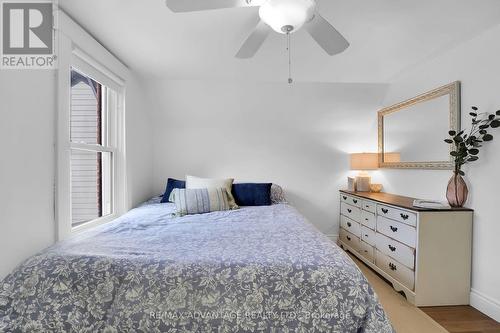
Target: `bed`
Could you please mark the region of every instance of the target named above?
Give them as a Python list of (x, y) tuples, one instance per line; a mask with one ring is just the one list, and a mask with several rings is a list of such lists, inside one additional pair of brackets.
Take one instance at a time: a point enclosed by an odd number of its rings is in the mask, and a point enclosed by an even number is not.
[(47, 249), (27, 260), (0, 283), (0, 331), (11, 332), (46, 331), (67, 332), (340, 332), (394, 332), (390, 322), (367, 280), (347, 255), (306, 220), (291, 205), (283, 204), (261, 207), (243, 207), (237, 210), (173, 218), (174, 204), (161, 204), (157, 198), (129, 212), (115, 221), (76, 235)]

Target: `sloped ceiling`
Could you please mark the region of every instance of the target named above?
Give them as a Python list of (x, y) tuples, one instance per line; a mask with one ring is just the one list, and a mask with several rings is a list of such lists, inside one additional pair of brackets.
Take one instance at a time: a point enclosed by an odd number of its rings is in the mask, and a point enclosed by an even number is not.
[[(172, 13), (161, 0), (60, 0), (60, 7), (72, 17), (113, 53), (140, 75), (174, 79), (207, 79), (281, 82), (287, 79), (287, 59), (284, 36), (273, 33), (254, 58), (247, 60), (235, 59), (234, 55), (258, 21), (257, 8), (241, 8), (177, 14)], [(395, 75), (500, 23), (500, 0), (317, 0), (320, 13), (328, 19), (351, 43), (350, 49), (339, 55), (329, 57), (303, 29), (292, 36), (293, 75), (296, 81), (311, 82), (388, 82)]]

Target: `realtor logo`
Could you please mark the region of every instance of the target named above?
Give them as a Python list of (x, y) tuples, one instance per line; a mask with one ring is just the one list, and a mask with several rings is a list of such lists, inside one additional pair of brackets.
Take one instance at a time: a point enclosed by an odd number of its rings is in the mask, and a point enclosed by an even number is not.
[(54, 53), (53, 32), (53, 6), (52, 2), (2, 2), (2, 56), (1, 67), (4, 69), (10, 68), (19, 69), (41, 69), (54, 68), (55, 57)]

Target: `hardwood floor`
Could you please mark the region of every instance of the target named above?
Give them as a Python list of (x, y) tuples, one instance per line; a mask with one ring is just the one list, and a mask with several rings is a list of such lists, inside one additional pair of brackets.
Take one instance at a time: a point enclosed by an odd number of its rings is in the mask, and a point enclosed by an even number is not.
[(447, 330), (452, 333), (500, 333), (500, 324), (477, 310), (469, 306), (453, 306), (449, 307), (425, 307), (419, 308)]
[(393, 289), (391, 284), (381, 276), (349, 253), (350, 256), (367, 278), (378, 295), (395, 328), (398, 333), (444, 333), (444, 330), (453, 333), (500, 333), (500, 324), (474, 308), (469, 306), (427, 307), (418, 308), (405, 301), (407, 300)]

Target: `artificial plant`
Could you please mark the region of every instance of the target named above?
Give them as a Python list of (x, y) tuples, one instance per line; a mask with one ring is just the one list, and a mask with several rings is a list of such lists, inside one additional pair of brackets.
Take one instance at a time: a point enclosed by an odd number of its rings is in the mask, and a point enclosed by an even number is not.
[(464, 177), (465, 174), (461, 167), (466, 164), (477, 161), (479, 158), (480, 149), (483, 145), (484, 142), (488, 142), (493, 140), (493, 135), (488, 130), (500, 127), (500, 109), (494, 114), (485, 112), (483, 113), (478, 113), (478, 107), (472, 106), (472, 112), (469, 113), (472, 118), (470, 131), (466, 134), (466, 130), (462, 130), (458, 133), (453, 130), (448, 132), (450, 137), (444, 140), (446, 143), (454, 145), (454, 149), (451, 150), (450, 154), (454, 159), (455, 168), (454, 172)]

